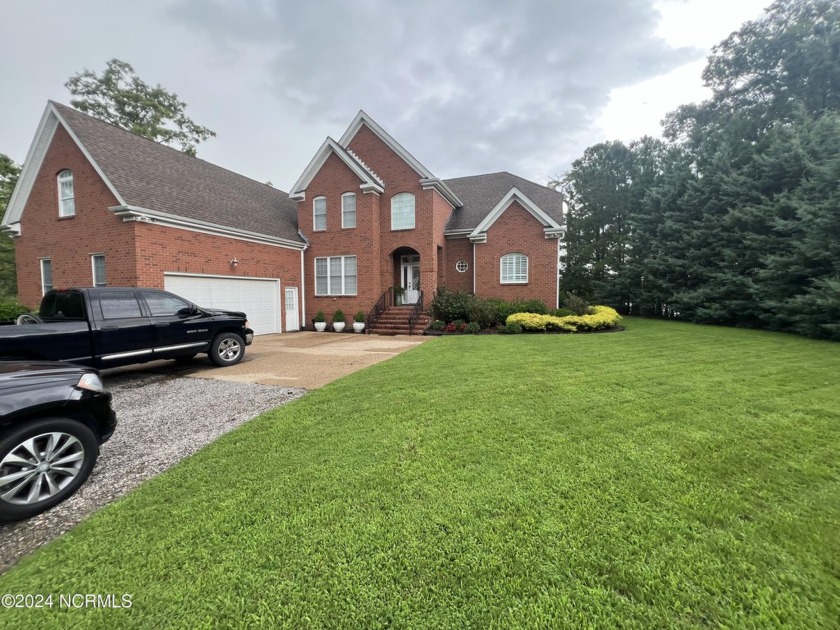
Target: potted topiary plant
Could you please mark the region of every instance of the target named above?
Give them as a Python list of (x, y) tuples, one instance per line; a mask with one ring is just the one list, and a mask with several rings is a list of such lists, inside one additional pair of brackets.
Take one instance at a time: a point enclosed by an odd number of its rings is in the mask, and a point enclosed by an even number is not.
[(342, 332), (345, 327), (345, 316), (342, 310), (338, 308), (335, 312), (333, 316), (333, 327), (336, 332)]
[(358, 311), (354, 317), (354, 321), (353, 326), (355, 332), (360, 333), (364, 330), (365, 326), (365, 315), (363, 311)]
[(326, 323), (325, 318), (323, 311), (319, 310), (316, 314), (313, 320), (313, 323), (316, 331), (321, 332), (325, 331), (326, 327)]
[(398, 306), (402, 305), (403, 298), (404, 292), (405, 294), (405, 289), (401, 287), (394, 287), (394, 291), (395, 305)]

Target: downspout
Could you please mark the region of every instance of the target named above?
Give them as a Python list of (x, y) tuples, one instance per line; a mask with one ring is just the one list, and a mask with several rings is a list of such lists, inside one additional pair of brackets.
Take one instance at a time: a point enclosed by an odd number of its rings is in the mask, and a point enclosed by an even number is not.
[(476, 281), (477, 276), (476, 275), (476, 243), (472, 242), (473, 248), (473, 293), (475, 296), (477, 290)]
[(557, 249), (556, 277), (556, 304), (555, 308), (559, 309), (560, 307), (560, 248), (561, 236), (557, 241), (558, 242)]
[(300, 306), (301, 312), (299, 330), (304, 329), (306, 325), (305, 315), (306, 311), (305, 306), (305, 268), (304, 253), (308, 248), (310, 243), (303, 233), (298, 229), (298, 233), (303, 240), (305, 244), (301, 250), (300, 287)]

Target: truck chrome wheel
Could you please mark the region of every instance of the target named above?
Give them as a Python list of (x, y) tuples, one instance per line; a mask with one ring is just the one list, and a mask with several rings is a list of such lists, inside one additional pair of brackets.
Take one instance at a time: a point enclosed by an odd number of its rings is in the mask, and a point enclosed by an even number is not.
[(219, 366), (229, 366), (237, 363), (242, 359), (244, 352), (243, 339), (234, 333), (222, 333), (215, 338), (211, 345), (209, 356), (214, 363)]
[(83, 445), (75, 436), (62, 432), (49, 432), (26, 439), (10, 450), (0, 462), (0, 500), (16, 505), (32, 505), (51, 499), (73, 482), (81, 472), (85, 458), (85, 450)]

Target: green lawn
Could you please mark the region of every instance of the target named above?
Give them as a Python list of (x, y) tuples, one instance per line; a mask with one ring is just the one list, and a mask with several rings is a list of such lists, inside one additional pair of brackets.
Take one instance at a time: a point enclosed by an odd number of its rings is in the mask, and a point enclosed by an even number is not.
[(837, 628), (840, 609), (840, 345), (771, 333), (630, 319), (624, 333), (585, 335), (462, 336), (442, 338), (337, 382), (242, 427), (95, 516), (0, 578), (0, 593), (130, 593), (132, 609), (0, 611), (0, 624), (9, 627), (342, 627), (353, 628), (630, 627)]

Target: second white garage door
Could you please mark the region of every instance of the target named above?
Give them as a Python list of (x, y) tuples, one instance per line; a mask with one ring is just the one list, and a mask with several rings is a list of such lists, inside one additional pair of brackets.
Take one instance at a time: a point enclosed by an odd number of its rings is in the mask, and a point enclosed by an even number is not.
[(164, 285), (166, 290), (181, 296), (203, 307), (246, 312), (249, 323), (256, 335), (281, 332), (280, 306), (280, 281), (275, 279), (240, 278), (166, 273), (164, 277)]

